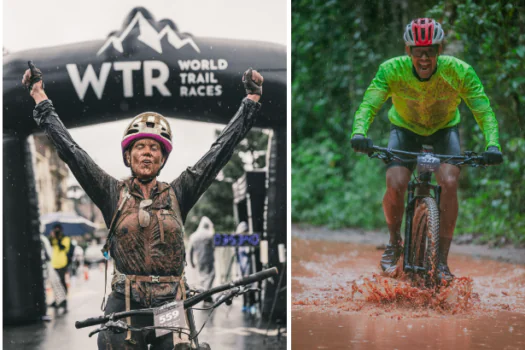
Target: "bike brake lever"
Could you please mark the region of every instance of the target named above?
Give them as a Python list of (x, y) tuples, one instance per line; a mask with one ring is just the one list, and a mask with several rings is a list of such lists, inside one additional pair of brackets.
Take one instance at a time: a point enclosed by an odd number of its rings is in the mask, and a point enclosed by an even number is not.
[(202, 293), (206, 290), (200, 289), (191, 289), (187, 292), (189, 293), (196, 294), (198, 294)]
[(129, 327), (128, 324), (123, 321), (119, 320), (117, 321), (108, 321), (105, 326), (113, 332), (116, 333), (122, 333), (128, 330)]
[(250, 292), (257, 292), (262, 290), (258, 288), (249, 288), (251, 289), (246, 289), (239, 293), (237, 294), (240, 295)]
[(91, 337), (95, 334), (101, 331), (105, 330), (109, 329), (108, 328), (104, 326), (105, 327), (102, 327), (90, 332), (89, 335), (89, 337)]

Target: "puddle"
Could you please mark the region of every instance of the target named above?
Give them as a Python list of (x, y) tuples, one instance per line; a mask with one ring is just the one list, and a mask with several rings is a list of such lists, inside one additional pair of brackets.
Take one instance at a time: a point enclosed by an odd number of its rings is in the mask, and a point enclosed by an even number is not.
[(351, 348), (396, 348), (398, 343), (406, 349), (406, 337), (410, 337), (411, 347), (419, 349), (423, 344), (436, 348), (525, 348), (525, 266), (452, 255), (449, 258), (449, 266), (457, 278), (451, 285), (435, 291), (416, 286), (406, 278), (391, 279), (379, 275), (378, 265), (382, 251), (372, 246), (349, 243), (303, 240), (293, 237), (292, 244), (292, 343), (295, 349), (316, 349), (340, 347)]

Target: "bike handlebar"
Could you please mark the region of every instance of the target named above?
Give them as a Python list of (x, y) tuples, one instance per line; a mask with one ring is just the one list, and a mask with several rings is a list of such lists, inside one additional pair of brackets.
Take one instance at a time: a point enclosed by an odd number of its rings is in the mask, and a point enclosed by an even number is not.
[(408, 160), (397, 157), (396, 155), (413, 157), (422, 156), (430, 154), (434, 157), (441, 159), (452, 160), (464, 162), (460, 164), (479, 165), (483, 166), (487, 165), (483, 156), (476, 155), (474, 152), (468, 151), (464, 152), (464, 155), (446, 155), (430, 153), (418, 152), (412, 152), (393, 149), (375, 146), (372, 146), (369, 150), (368, 155), (370, 156), (376, 153), (381, 153), (385, 154), (389, 156), (394, 156), (397, 160), (408, 163), (416, 160), (414, 159), (410, 159)]
[(80, 321), (76, 321), (75, 324), (75, 328), (79, 329), (100, 324), (105, 323), (109, 321), (109, 316), (100, 316), (98, 317), (90, 318)]
[(261, 281), (267, 278), (278, 275), (278, 271), (276, 267), (272, 267), (272, 268), (264, 270), (248, 276), (232, 282), (235, 286), (242, 286), (256, 282)]
[[(206, 291), (188, 299), (184, 300), (184, 309), (187, 309), (193, 306), (212, 295), (235, 287), (242, 286), (263, 280), (270, 277), (278, 275), (278, 271), (276, 267), (273, 267), (231, 282), (227, 284), (221, 285)], [(131, 310), (133, 311), (115, 313), (111, 315), (89, 318), (75, 323), (75, 328), (79, 329), (105, 323), (109, 321), (111, 316), (115, 320), (130, 316), (143, 315), (152, 315), (155, 308), (147, 308), (149, 309)]]

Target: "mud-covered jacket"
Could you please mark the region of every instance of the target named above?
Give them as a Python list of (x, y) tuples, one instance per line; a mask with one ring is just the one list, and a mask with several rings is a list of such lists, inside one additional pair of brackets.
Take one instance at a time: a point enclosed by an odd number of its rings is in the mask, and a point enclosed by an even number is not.
[(33, 115), (37, 123), (55, 146), (61, 159), (67, 164), (86, 193), (101, 211), (108, 229), (117, 209), (123, 186), (127, 186), (131, 197), (126, 203), (115, 227), (115, 238), (110, 248), (118, 271), (125, 274), (142, 275), (177, 276), (182, 272), (184, 261), (183, 225), (188, 213), (200, 197), (211, 184), (224, 165), (229, 161), (237, 144), (243, 139), (254, 123), (260, 104), (249, 99), (244, 99), (236, 114), (223, 130), (208, 152), (193, 166), (188, 168), (170, 184), (158, 182), (149, 197), (154, 201), (148, 209), (152, 216), (149, 227), (142, 229), (138, 223), (138, 205), (144, 197), (139, 187), (131, 180), (119, 181), (108, 174), (97, 165), (85, 151), (76, 144), (58, 116), (50, 100), (43, 101), (36, 106)]

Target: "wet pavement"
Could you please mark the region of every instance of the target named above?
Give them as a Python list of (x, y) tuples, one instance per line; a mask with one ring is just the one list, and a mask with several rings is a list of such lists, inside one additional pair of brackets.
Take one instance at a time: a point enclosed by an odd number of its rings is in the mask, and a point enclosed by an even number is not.
[[(449, 261), (449, 266), (456, 277), (466, 277), (438, 294), (442, 299), (424, 303), (416, 303), (419, 296), (408, 282), (379, 276), (379, 262), (382, 251), (374, 245), (345, 241), (301, 239), (301, 233), (295, 232), (292, 241), (292, 349), (452, 349), (525, 349), (525, 266), (455, 254), (453, 248)], [(367, 290), (362, 286), (368, 286), (375, 293), (353, 293), (355, 289)]]
[[(89, 270), (89, 277), (87, 281), (82, 277), (72, 279), (68, 302), (70, 311), (64, 315), (60, 309), (57, 315), (54, 309), (50, 308), (47, 313), (53, 318), (50, 322), (45, 322), (20, 326), (6, 326), (3, 330), (3, 350), (65, 350), (73, 349), (78, 350), (97, 349), (96, 336), (89, 338), (88, 333), (96, 328), (92, 327), (77, 330), (74, 326), (75, 321), (101, 315), (100, 307), (103, 293), (104, 279), (103, 269), (95, 267)], [(242, 296), (235, 299), (231, 306), (223, 305), (215, 310), (199, 337), (199, 341), (209, 343), (213, 349), (286, 349), (286, 329), (281, 329), (282, 334), (279, 338), (276, 326), (272, 324), (266, 338), (267, 323), (260, 324), (259, 318), (242, 312)], [(208, 314), (204, 311), (195, 311), (196, 323), (200, 329)], [(187, 268), (186, 273), (190, 286), (195, 275), (191, 268)], [(53, 294), (48, 290), (48, 303)]]

